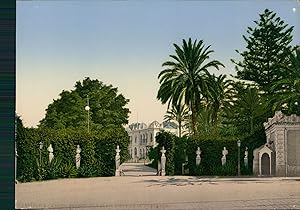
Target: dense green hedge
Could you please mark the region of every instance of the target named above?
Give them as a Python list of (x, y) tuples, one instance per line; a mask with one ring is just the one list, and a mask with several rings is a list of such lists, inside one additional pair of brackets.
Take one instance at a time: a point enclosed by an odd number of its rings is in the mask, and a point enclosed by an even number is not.
[[(152, 166), (157, 167), (157, 161), (161, 155), (160, 151), (163, 145), (167, 151), (166, 156), (167, 160), (166, 165), (166, 171), (167, 175), (180, 175), (182, 172), (182, 165), (185, 161), (185, 157), (188, 156), (188, 163), (187, 167), (189, 170), (189, 175), (208, 176), (237, 176), (237, 166), (238, 152), (237, 141), (233, 140), (195, 140), (185, 137), (180, 138), (170, 133), (165, 132), (161, 132), (155, 137), (158, 144), (156, 148), (150, 150), (149, 154), (149, 158), (154, 160)], [(241, 175), (250, 175), (252, 171), (253, 150), (258, 146), (254, 146), (250, 139), (257, 137), (261, 134), (256, 134), (241, 141), (240, 156)], [(196, 152), (198, 145), (201, 149), (201, 162), (200, 166), (196, 167)], [(221, 165), (222, 151), (225, 146), (228, 151), (227, 160), (224, 166)], [(246, 146), (248, 147), (248, 159), (249, 167), (244, 167), (244, 154)]]
[[(111, 129), (96, 133), (88, 133), (83, 130), (64, 129), (62, 130), (25, 128), (19, 127), (17, 134), (17, 149), (18, 153), (17, 166), (17, 179), (20, 181), (27, 181), (51, 179), (69, 177), (81, 177), (104, 176), (110, 176), (114, 175), (115, 167), (115, 150), (117, 145), (119, 145), (121, 150), (120, 154), (122, 163), (128, 156), (128, 149), (129, 139), (125, 130), (121, 128)], [(81, 150), (81, 166), (78, 171), (75, 166), (75, 162), (76, 148), (79, 143)], [(50, 165), (48, 162), (48, 157), (49, 153), (47, 149), (51, 142), (54, 152), (54, 158)], [(44, 144), (41, 154), (42, 160), (40, 165), (40, 157), (39, 142), (43, 142)]]

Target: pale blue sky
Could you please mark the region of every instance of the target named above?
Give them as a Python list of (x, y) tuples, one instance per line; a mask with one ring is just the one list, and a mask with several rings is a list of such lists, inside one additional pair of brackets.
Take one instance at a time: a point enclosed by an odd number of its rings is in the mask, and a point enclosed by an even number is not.
[[(132, 112), (129, 119), (130, 123), (138, 120), (148, 123), (154, 120), (162, 121), (166, 108), (155, 98), (159, 87), (157, 76), (162, 69), (161, 64), (168, 59), (169, 55), (174, 53), (173, 43), (181, 44), (183, 38), (203, 39), (206, 45), (210, 45), (214, 52), (211, 58), (220, 60), (227, 67), (218, 72), (224, 74), (234, 74), (233, 66), (230, 61), (231, 58), (239, 58), (234, 49), (245, 50), (245, 43), (242, 37), (248, 26), (254, 26), (253, 21), (259, 19), (258, 15), (267, 8), (276, 12), (290, 26), (294, 25), (294, 45), (300, 44), (300, 4), (294, 0), (268, 1), (174, 1), (75, 1), (17, 1), (17, 22), (16, 26), (17, 40), (17, 85), (16, 89), (17, 95), (16, 101), (17, 113), (21, 115), (26, 126), (36, 126), (39, 120), (43, 118), (48, 104), (58, 97), (59, 93), (63, 90), (72, 90), (76, 81), (89, 77), (117, 87), (124, 96), (130, 99), (129, 107)], [(292, 8), (296, 8), (296, 12), (292, 12)]]

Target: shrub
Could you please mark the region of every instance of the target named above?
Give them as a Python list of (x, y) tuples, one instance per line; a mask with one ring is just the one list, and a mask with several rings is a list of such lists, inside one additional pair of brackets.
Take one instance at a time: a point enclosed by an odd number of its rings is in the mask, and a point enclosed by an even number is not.
[[(114, 175), (115, 167), (115, 150), (117, 145), (119, 145), (121, 150), (120, 154), (121, 158), (121, 162), (125, 161), (128, 156), (128, 150), (129, 138), (125, 129), (107, 129), (100, 132), (92, 132), (88, 133), (84, 130), (67, 128), (69, 129), (56, 130), (44, 128), (35, 129), (33, 128), (24, 128), (19, 136), (17, 130), (17, 149), (18, 153), (17, 166), (17, 180), (24, 182), (29, 181), (51, 179), (68, 177), (69, 178), (73, 177), (110, 176)], [(75, 164), (76, 148), (79, 143), (81, 150), (81, 166), (79, 170), (76, 169)], [(54, 158), (50, 164), (48, 158), (49, 153), (46, 148), (52, 143)], [(39, 149), (39, 141), (44, 143), (42, 150)], [(40, 162), (40, 153), (42, 158)]]

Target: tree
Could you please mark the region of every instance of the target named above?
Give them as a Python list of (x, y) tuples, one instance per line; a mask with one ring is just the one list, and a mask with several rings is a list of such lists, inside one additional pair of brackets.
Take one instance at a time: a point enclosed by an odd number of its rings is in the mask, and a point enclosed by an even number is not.
[(217, 77), (214, 75), (210, 75), (208, 81), (208, 90), (209, 88), (208, 95), (208, 100), (207, 109), (211, 111), (211, 123), (213, 127), (212, 128), (212, 136), (215, 138), (217, 135), (217, 128), (219, 121), (219, 112), (223, 109), (230, 109), (230, 107), (232, 107), (231, 101), (233, 96), (232, 81), (230, 80), (226, 80), (226, 75), (221, 75)]
[(265, 120), (266, 116), (267, 104), (264, 100), (259, 94), (259, 90), (255, 87), (249, 85), (245, 86), (246, 85), (240, 83), (236, 83), (235, 86), (236, 92), (235, 99), (233, 107), (230, 112), (226, 112), (226, 117), (231, 123), (235, 125), (238, 131), (238, 134), (242, 137), (248, 136), (253, 134), (253, 133), (261, 128), (262, 124)]
[(56, 128), (57, 129), (73, 127), (74, 128), (83, 128), (87, 126), (87, 111), (84, 109), (87, 104), (87, 97), (89, 97), (90, 117), (89, 121), (92, 129), (96, 129), (118, 127), (128, 123), (128, 119), (129, 109), (125, 108), (125, 105), (130, 101), (121, 94), (117, 94), (117, 88), (113, 88), (112, 85), (106, 85), (96, 79), (95, 81), (87, 77), (82, 82), (78, 81), (76, 82), (74, 90), (68, 91), (63, 90), (60, 94), (60, 98), (53, 101), (53, 103), (47, 106), (45, 118), (40, 121), (40, 127)]
[(184, 104), (180, 103), (173, 105), (172, 106), (171, 110), (168, 110), (167, 113), (164, 118), (166, 120), (170, 120), (168, 121), (174, 120), (178, 122), (179, 133), (179, 137), (181, 137), (182, 131), (182, 123), (185, 122), (188, 118), (188, 109)]
[(270, 95), (270, 88), (273, 83), (284, 78), (286, 73), (282, 67), (289, 65), (288, 55), (293, 50), (290, 44), (292, 41), (292, 35), (293, 27), (288, 27), (281, 18), (276, 16), (275, 12), (266, 9), (263, 14), (259, 14), (261, 20), (253, 22), (257, 25), (253, 28), (249, 26), (247, 31), (248, 37), (244, 35), (243, 37), (247, 45), (245, 51), (241, 52), (237, 51), (243, 58), (243, 60), (238, 62), (232, 60), (232, 62), (236, 64), (237, 78), (239, 79), (252, 81), (258, 84), (261, 90), (269, 97)]
[(208, 69), (212, 68), (219, 69), (219, 67), (224, 65), (217, 60), (213, 60), (208, 62), (209, 56), (213, 51), (209, 50), (210, 46), (204, 47), (203, 40), (197, 41), (196, 39), (193, 43), (190, 37), (187, 43), (187, 41), (183, 39), (183, 44), (180, 48), (177, 44), (174, 44), (176, 55), (169, 55), (174, 61), (167, 61), (162, 64), (162, 66), (167, 68), (160, 72), (159, 77), (160, 87), (158, 91), (157, 98), (164, 104), (168, 102), (168, 105), (172, 104), (176, 104), (182, 101), (187, 105), (192, 112), (192, 126), (194, 137), (199, 138), (198, 130), (196, 124), (196, 116), (200, 109), (200, 103), (203, 97), (207, 97), (207, 84), (206, 80), (209, 73)]
[(273, 105), (273, 110), (275, 111), (280, 109), (287, 112), (287, 114), (295, 114), (300, 115), (300, 47), (298, 47), (295, 51), (291, 53), (288, 57), (290, 61), (290, 65), (285, 67), (286, 73), (286, 77), (276, 82), (272, 85), (271, 90), (275, 92), (273, 100), (271, 100), (271, 104)]

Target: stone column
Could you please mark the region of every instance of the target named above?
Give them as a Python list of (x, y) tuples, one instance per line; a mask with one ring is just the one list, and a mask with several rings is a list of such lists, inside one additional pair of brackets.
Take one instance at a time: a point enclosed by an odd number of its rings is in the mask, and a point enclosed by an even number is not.
[(158, 164), (157, 175), (160, 176), (161, 174), (161, 164), (160, 160), (158, 160)]
[[(282, 126), (282, 128), (278, 128), (275, 133), (275, 138), (276, 156), (276, 176), (286, 176), (286, 167), (285, 144), (284, 137), (285, 139), (285, 130)], [(272, 164), (272, 157), (270, 157), (270, 161)], [(272, 168), (270, 170), (272, 173)], [(274, 165), (273, 167), (275, 167)]]
[(200, 147), (198, 147), (196, 153), (196, 166), (199, 166), (201, 162), (201, 155), (200, 157), (202, 150), (201, 152)]
[(76, 168), (79, 169), (80, 168), (81, 154), (80, 156), (81, 150), (80, 145), (77, 145), (76, 154), (75, 158), (76, 162)]
[(51, 143), (47, 149), (49, 152), (49, 163), (51, 163), (51, 161), (52, 161), (54, 157), (53, 152), (52, 144)]
[(228, 149), (227, 151), (226, 147), (224, 147), (222, 153), (223, 155), (221, 159), (222, 165), (223, 166), (226, 162), (226, 156), (228, 153)]
[(165, 150), (163, 145), (161, 152), (162, 153), (161, 160), (161, 176), (165, 176), (166, 172), (165, 171), (166, 159), (166, 155), (165, 157), (166, 150)]
[(117, 145), (117, 147), (115, 151), (116, 151), (115, 162), (116, 167), (115, 176), (120, 176), (120, 169), (119, 171), (120, 163), (120, 154), (119, 154), (121, 150), (119, 149), (119, 145)]

